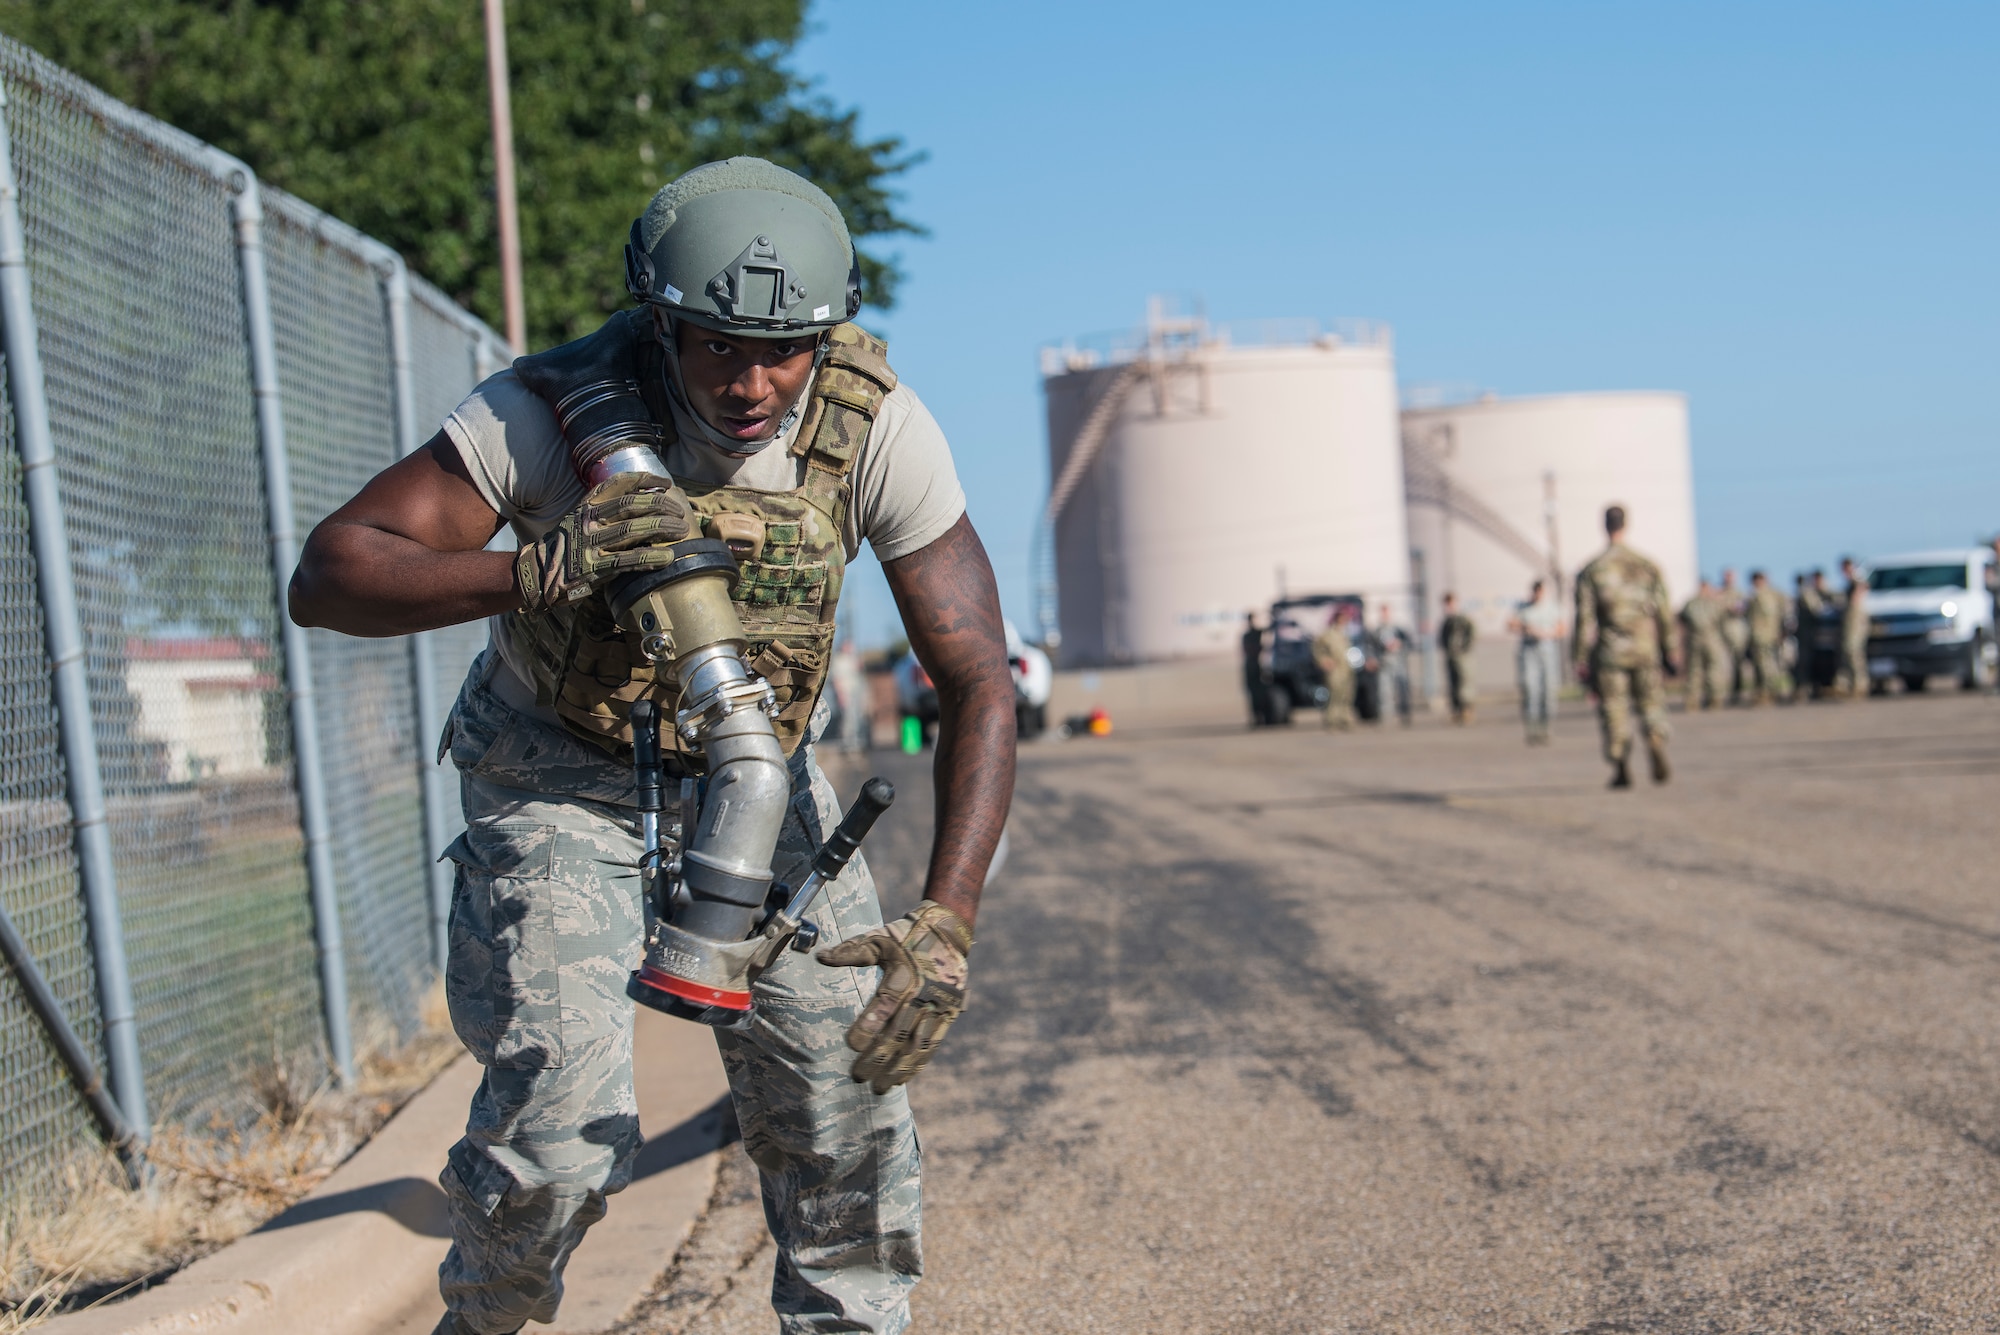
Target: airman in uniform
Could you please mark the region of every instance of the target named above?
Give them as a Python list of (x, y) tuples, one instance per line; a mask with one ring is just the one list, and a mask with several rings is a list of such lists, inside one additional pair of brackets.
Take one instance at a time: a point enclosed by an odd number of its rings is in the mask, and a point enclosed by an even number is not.
[(1749, 659), (1749, 634), (1747, 597), (1737, 581), (1735, 568), (1724, 568), (1717, 595), (1723, 609), (1720, 630), (1727, 653), (1726, 674), (1729, 685), (1728, 699), (1731, 704), (1741, 704), (1747, 692), (1751, 670)]
[(1465, 725), (1473, 722), (1475, 711), (1475, 691), (1472, 671), (1471, 654), (1476, 638), (1476, 629), (1472, 621), (1459, 611), (1455, 593), (1445, 593), (1441, 602), (1445, 615), (1440, 625), (1439, 642), (1446, 659), (1450, 706), (1454, 724)]
[(1625, 508), (1614, 504), (1604, 514), (1609, 546), (1577, 576), (1572, 654), (1578, 676), (1597, 696), (1605, 756), (1613, 768), (1612, 788), (1630, 788), (1629, 757), (1633, 716), (1636, 712), (1647, 742), (1654, 782), (1666, 783), (1671, 773), (1667, 758), (1668, 727), (1661, 673), (1675, 671), (1670, 648), (1673, 631), (1669, 598), (1659, 567), (1624, 544)]
[(1747, 606), (1747, 620), (1751, 667), (1755, 682), (1752, 704), (1764, 705), (1787, 694), (1780, 657), (1789, 607), (1786, 598), (1769, 580), (1764, 571), (1756, 570), (1751, 575), (1751, 594)]
[[(858, 262), (840, 208), (814, 184), (766, 160), (739, 158), (695, 168), (658, 192), (628, 234), (625, 281), (635, 303), (585, 339), (520, 360), (475, 388), (427, 445), (378, 475), (309, 538), (289, 594), (297, 624), (378, 637), (489, 618), (489, 645), (468, 674), (441, 741), (459, 770), (467, 831), (445, 852), (457, 865), (444, 986), (455, 1032), (484, 1068), (439, 1182), (452, 1242), (439, 1271), (446, 1312), (433, 1335), (507, 1335), (557, 1321), (568, 1258), (641, 1164), (629, 978), (648, 947), (631, 701), (645, 698), (673, 719), (679, 685), (604, 601), (614, 579), (699, 557), (730, 559), (743, 665), (766, 684), (770, 737), (785, 758), (791, 789), (769, 872), (795, 883), (841, 813), (814, 754), (832, 713), (824, 688), (844, 573), (865, 541), (879, 558), (918, 657), (946, 702), (937, 759), (935, 848), (920, 909), (888, 925), (862, 857), (829, 883), (810, 913), (823, 950), (786, 952), (753, 980), (754, 1006), (715, 1037), (776, 1247), (768, 1331), (900, 1333), (921, 1271), (921, 1153), (904, 1084), (963, 1004), (977, 900), (1008, 809), (1015, 755), (1015, 698), (998, 595), (940, 427), (890, 367), (882, 344), (850, 322), (862, 303)], [(669, 780), (698, 777), (701, 758), (670, 733)], [(504, 523), (515, 535), (507, 551), (485, 550)], [(637, 456), (658, 468), (636, 470), (595, 466)]]
[(1860, 698), (1869, 692), (1871, 684), (1866, 655), (1869, 631), (1868, 588), (1865, 577), (1853, 559), (1843, 558), (1841, 568), (1847, 587), (1841, 610), (1841, 646), (1836, 693), (1847, 698)]
[(1716, 588), (1704, 577), (1700, 581), (1696, 592), (1681, 609), (1679, 616), (1685, 639), (1684, 655), (1687, 664), (1686, 703), (1688, 708), (1706, 710), (1724, 702), (1727, 697), (1729, 651), (1723, 633), (1725, 606)]
[(1268, 685), (1265, 678), (1262, 660), (1264, 633), (1257, 623), (1255, 613), (1246, 613), (1243, 631), (1240, 640), (1243, 682), (1250, 709), (1252, 727), (1265, 724), (1268, 713)]
[(1325, 678), (1327, 695), (1323, 708), (1323, 724), (1327, 729), (1350, 730), (1354, 723), (1354, 703), (1355, 684), (1350, 652), (1352, 641), (1347, 624), (1347, 608), (1336, 607), (1326, 626), (1314, 639), (1311, 646), (1313, 661)]

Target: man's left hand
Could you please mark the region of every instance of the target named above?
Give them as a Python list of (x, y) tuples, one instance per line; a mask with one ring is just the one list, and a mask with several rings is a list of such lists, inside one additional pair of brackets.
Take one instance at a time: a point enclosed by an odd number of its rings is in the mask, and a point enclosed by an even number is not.
[(966, 1004), (967, 957), (973, 943), (971, 930), (957, 914), (928, 899), (908, 916), (860, 937), (819, 951), (816, 957), (822, 964), (855, 967), (880, 966), (884, 972), (881, 987), (847, 1033), (848, 1046), (860, 1054), (850, 1070), (854, 1082), (868, 1082), (878, 1096), (912, 1079), (928, 1061), (934, 1049)]

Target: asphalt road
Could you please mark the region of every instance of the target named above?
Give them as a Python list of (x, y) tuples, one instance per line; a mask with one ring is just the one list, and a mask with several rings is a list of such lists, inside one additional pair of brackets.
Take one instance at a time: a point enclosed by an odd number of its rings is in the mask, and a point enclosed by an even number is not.
[[(1592, 723), (1573, 711), (1548, 749), (1527, 750), (1508, 721), (1368, 732), (1198, 730), (1037, 745), (1024, 750), (1008, 865), (989, 893), (974, 957), (973, 1006), (914, 1091), (926, 1150), (926, 1280), (916, 1300), (917, 1329), (941, 1332), (2000, 1332), (2000, 700), (1949, 695), (1676, 718), (1676, 779), (1666, 788), (1607, 793)], [(634, 1329), (654, 1335), (769, 1333), (769, 1265), (750, 1177), (736, 1161), (659, 1305)], [(921, 763), (876, 755), (905, 794), (870, 851), (894, 913), (918, 894), (926, 836)]]

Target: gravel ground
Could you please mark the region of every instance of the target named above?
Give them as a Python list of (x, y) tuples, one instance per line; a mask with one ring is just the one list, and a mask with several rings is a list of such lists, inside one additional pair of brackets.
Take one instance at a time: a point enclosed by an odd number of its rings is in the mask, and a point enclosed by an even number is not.
[[(914, 1092), (926, 1148), (927, 1278), (916, 1299), (917, 1329), (945, 1332), (2000, 1332), (2000, 901), (1992, 868), (2000, 803), (2000, 702), (1956, 694), (1678, 718), (1673, 784), (1608, 793), (1591, 723), (1573, 711), (1548, 749), (1527, 750), (1507, 721), (1344, 734), (1191, 729), (1025, 748), (1009, 860), (982, 913), (971, 1009)], [(741, 1153), (724, 1171), (716, 1203), (634, 1333), (767, 1334), (770, 1255)], [(928, 803), (918, 762), (876, 755), (906, 794), (870, 848), (893, 913), (919, 891)]]

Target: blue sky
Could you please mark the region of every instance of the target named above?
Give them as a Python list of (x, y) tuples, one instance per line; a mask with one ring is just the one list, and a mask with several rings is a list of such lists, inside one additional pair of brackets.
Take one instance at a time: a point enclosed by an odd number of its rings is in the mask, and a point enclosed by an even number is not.
[[(877, 135), (897, 134), (930, 158), (904, 178), (904, 211), (932, 236), (895, 242), (909, 275), (898, 310), (872, 322), (890, 338), (893, 361), (946, 427), (1011, 615), (1027, 626), (1027, 552), (1047, 469), (1035, 349), (1046, 340), (1134, 324), (1151, 292), (1195, 294), (1215, 319), (1360, 315), (1392, 323), (1404, 380), (1473, 383), (1505, 394), (1617, 388), (1672, 388), (1689, 394), (1702, 563), (1792, 569), (1840, 554), (1964, 542), (2000, 528), (2000, 324), (2000, 6), (1791, 4), (921, 4), (890, 0), (819, 0), (793, 66)], [(895, 617), (877, 571), (854, 580), (863, 638), (888, 639)]]

